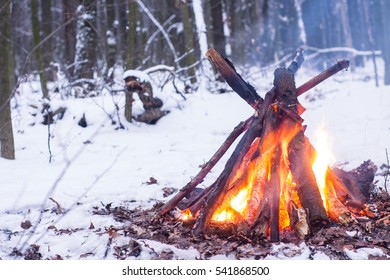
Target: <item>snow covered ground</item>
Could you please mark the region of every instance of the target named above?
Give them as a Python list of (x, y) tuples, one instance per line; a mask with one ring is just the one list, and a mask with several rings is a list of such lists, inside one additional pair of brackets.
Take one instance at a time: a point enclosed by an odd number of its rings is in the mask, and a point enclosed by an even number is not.
[[(199, 170), (199, 166), (208, 160), (235, 126), (254, 112), (235, 92), (223, 94), (212, 94), (204, 90), (188, 95), (186, 102), (169, 87), (155, 94), (164, 101), (164, 109), (172, 111), (155, 125), (136, 123), (126, 123), (123, 114), (124, 96), (120, 94), (113, 96), (107, 93), (93, 98), (62, 100), (59, 95), (52, 98), (52, 108), (62, 105), (67, 108), (64, 118), (49, 127), (42, 125), (38, 110), (30, 105), (39, 104), (40, 93), (36, 82), (28, 81), (22, 84), (13, 102), (13, 119), (16, 148), (16, 161), (0, 159), (0, 259), (19, 259), (18, 252), (25, 252), (33, 244), (37, 244), (42, 258), (85, 259), (115, 259), (112, 249), (107, 251), (107, 244), (110, 238), (107, 229), (118, 224), (109, 216), (92, 215), (93, 208), (109, 204), (148, 208), (157, 202), (166, 200), (163, 189), (167, 187), (178, 189), (185, 185)], [(343, 71), (300, 97), (300, 101), (307, 109), (303, 116), (307, 125), (306, 135), (312, 139), (317, 128), (322, 125), (326, 127), (332, 140), (332, 146), (336, 162), (349, 170), (369, 159), (379, 166), (386, 162), (385, 148), (390, 148), (390, 86), (376, 87), (371, 69), (356, 69), (356, 72)], [(158, 252), (168, 249), (173, 251), (176, 259), (194, 259), (200, 256), (196, 249), (183, 250), (153, 241), (143, 240), (140, 259), (150, 259), (152, 249)], [(293, 258), (309, 259), (310, 249), (303, 242), (300, 246), (281, 244), (273, 246), (275, 253), (268, 258), (292, 258), (285, 254), (287, 248), (296, 252)], [(272, 72), (248, 76), (259, 93), (263, 95), (272, 85)], [(352, 259), (366, 259), (369, 254), (382, 255), (381, 249), (360, 249), (356, 251), (347, 249), (346, 254)], [(119, 115), (126, 129), (116, 129), (107, 113), (112, 113), (116, 121), (115, 103), (121, 107)], [(228, 153), (202, 184), (206, 186), (216, 178), (228, 157)], [(318, 72), (301, 69), (296, 76), (298, 86)], [(113, 239), (111, 247), (128, 242), (122, 235)], [(85, 129), (76, 124), (85, 112), (88, 125)], [(141, 113), (141, 104), (138, 99), (135, 104), (134, 113)], [(327, 255), (317, 254), (316, 259), (327, 259)], [(157, 179), (157, 184), (148, 184), (151, 177)], [(378, 186), (383, 186), (383, 178), (378, 176)], [(31, 221), (31, 227), (22, 225), (26, 221)], [(49, 164), (49, 141), (52, 159)], [(215, 258), (229, 258), (224, 255)]]

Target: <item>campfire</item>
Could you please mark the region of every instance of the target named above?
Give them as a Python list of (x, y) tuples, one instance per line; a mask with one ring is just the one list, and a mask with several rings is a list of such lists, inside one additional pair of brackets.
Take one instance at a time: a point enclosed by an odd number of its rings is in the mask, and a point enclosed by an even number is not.
[[(193, 231), (196, 236), (215, 232), (229, 234), (236, 232), (267, 236), (272, 241), (280, 241), (280, 233), (291, 232), (302, 238), (308, 236), (314, 229), (333, 222), (343, 224), (354, 222), (360, 215), (364, 215), (364, 204), (368, 198), (368, 188), (374, 177), (375, 171), (368, 161), (360, 167), (362, 172), (351, 173), (329, 167), (329, 151), (322, 147), (316, 151), (304, 133), (306, 128), (300, 115), (305, 111), (298, 101), (297, 97), (332, 75), (349, 66), (349, 61), (342, 60), (298, 88), (295, 85), (294, 76), (303, 61), (303, 54), (300, 50), (289, 67), (275, 69), (273, 87), (262, 99), (253, 87), (242, 79), (231, 62), (224, 58), (214, 49), (207, 51), (207, 57), (227, 82), (255, 111), (254, 115), (237, 126), (210, 160), (193, 179), (159, 210), (161, 216), (175, 209), (180, 209), (179, 219), (189, 225), (193, 225)], [(215, 182), (205, 189), (196, 188), (233, 143), (243, 133), (244, 133), (220, 175)], [(320, 140), (326, 139), (320, 136)]]

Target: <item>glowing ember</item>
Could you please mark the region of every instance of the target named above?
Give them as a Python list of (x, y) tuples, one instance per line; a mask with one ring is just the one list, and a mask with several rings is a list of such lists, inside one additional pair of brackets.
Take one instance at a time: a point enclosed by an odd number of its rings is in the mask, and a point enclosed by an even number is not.
[(185, 221), (186, 221), (192, 218), (192, 214), (190, 210), (191, 209), (185, 209), (187, 210), (183, 210), (180, 214), (180, 220)]

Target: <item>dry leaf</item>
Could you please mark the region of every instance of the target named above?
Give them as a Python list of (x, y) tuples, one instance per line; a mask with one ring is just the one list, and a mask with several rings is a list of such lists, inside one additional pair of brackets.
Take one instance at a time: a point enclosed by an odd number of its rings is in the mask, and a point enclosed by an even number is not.
[(30, 221), (28, 220), (25, 221), (21, 223), (21, 227), (24, 229), (29, 229), (32, 225)]
[(150, 177), (148, 182), (145, 183), (148, 185), (157, 184), (157, 179), (153, 178), (155, 177)]

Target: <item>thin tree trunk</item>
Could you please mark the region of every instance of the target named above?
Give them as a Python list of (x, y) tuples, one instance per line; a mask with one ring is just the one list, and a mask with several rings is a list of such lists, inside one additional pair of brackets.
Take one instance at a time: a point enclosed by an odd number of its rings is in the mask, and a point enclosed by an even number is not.
[[(72, 21), (72, 22), (64, 26), (63, 40), (59, 40), (61, 42), (56, 44), (64, 44), (64, 49), (63, 47), (64, 52), (63, 54), (65, 63), (67, 66), (73, 64), (75, 56), (76, 34), (76, 21)], [(62, 0), (62, 6), (63, 22), (68, 22), (71, 18), (75, 17), (76, 7), (77, 6), (74, 0)], [(74, 67), (70, 67), (67, 72), (67, 73), (69, 79), (74, 71)]]
[(187, 73), (190, 78), (190, 81), (192, 85), (196, 84), (197, 81), (195, 73), (195, 69), (194, 65), (196, 61), (195, 62), (194, 46), (193, 37), (194, 35), (191, 22), (190, 21), (190, 10), (188, 4), (184, 3), (181, 7), (181, 12), (184, 29), (184, 33), (185, 47), (184, 52), (187, 53), (185, 60), (186, 66), (188, 68)]
[(9, 97), (11, 93), (13, 85), (13, 65), (12, 58), (13, 60), (11, 41), (11, 29), (10, 6), (9, 4), (0, 9), (0, 26), (2, 26), (0, 40), (0, 106), (7, 102), (8, 103), (0, 112), (0, 156), (7, 159), (15, 159), (15, 153), (13, 133), (12, 125), (11, 112), (9, 101)]
[[(42, 26), (43, 38), (48, 38), (52, 32), (52, 5), (51, 0), (48, 1), (42, 1), (41, 9), (42, 17)], [(44, 51), (43, 58), (46, 70), (45, 73), (47, 80), (52, 81), (54, 80), (55, 76), (53, 71), (52, 70), (51, 64), (53, 60), (54, 54), (53, 43), (53, 39), (49, 37), (45, 43), (43, 46)]]
[[(373, 30), (372, 22), (369, 10), (369, 4), (367, 1), (363, 1), (363, 11), (366, 24), (366, 26), (368, 34), (368, 45), (372, 52), (372, 59), (374, 68), (375, 80), (376, 85), (378, 88), (379, 84), (377, 66), (376, 60), (374, 52), (374, 44), (373, 33), (372, 28)], [(384, 36), (386, 36), (386, 32), (384, 32)]]
[(114, 0), (106, 0), (106, 5), (107, 27), (107, 31), (106, 38), (107, 42), (106, 57), (107, 68), (108, 70), (114, 66), (116, 62), (116, 58), (117, 38), (117, 29), (115, 25), (115, 7)]
[[(133, 0), (129, 0), (128, 5), (128, 28), (127, 37), (126, 68), (129, 69), (135, 69), (137, 61), (136, 58), (137, 31), (137, 3)], [(132, 122), (132, 105), (133, 101), (132, 92), (126, 92), (125, 105), (125, 118), (128, 122)]]
[(382, 50), (385, 63), (384, 84), (386, 85), (390, 85), (390, 33), (389, 31), (390, 21), (389, 17), (390, 13), (390, 2), (385, 0), (382, 0), (382, 12), (383, 28), (384, 30), (383, 35), (383, 39), (384, 41)]
[(38, 64), (38, 70), (39, 74), (42, 93), (43, 97), (49, 100), (49, 96), (47, 86), (47, 82), (45, 70), (45, 66), (42, 54), (42, 47), (40, 46), (38, 47), (40, 43), (40, 31), (38, 13), (38, 0), (31, 0), (32, 25), (34, 44), (34, 46), (37, 47), (36, 51), (36, 57)]
[[(343, 1), (339, 1), (340, 13), (340, 19), (342, 27), (341, 41), (343, 42), (346, 47), (348, 47), (353, 48), (352, 33), (349, 19), (348, 15), (349, 15), (347, 0), (341, 0)], [(350, 66), (352, 72), (356, 71), (355, 70), (355, 64), (352, 56), (350, 57), (346, 57), (352, 62)]]
[(96, 8), (96, 4), (94, 0), (80, 0), (80, 4), (77, 9), (78, 16), (77, 27), (75, 62), (75, 71), (74, 80), (81, 79), (87, 83), (86, 90), (90, 91), (94, 90), (95, 86), (93, 82), (96, 65), (97, 61), (96, 56)]
[(213, 40), (214, 46), (214, 48), (224, 56), (226, 56), (225, 48), (226, 44), (226, 41), (223, 28), (224, 28), (223, 19), (223, 15), (222, 10), (223, 6), (222, 4), (222, 0), (210, 0), (211, 15)]
[(208, 61), (204, 60), (207, 51), (209, 47), (208, 42), (206, 26), (203, 10), (202, 4), (202, 0), (193, 0), (193, 7), (195, 19), (196, 26), (198, 35), (198, 39), (200, 51), (200, 56), (201, 66), (203, 70), (203, 76), (200, 83), (201, 88), (208, 88), (209, 85), (205, 79), (214, 80), (214, 74), (210, 64)]

